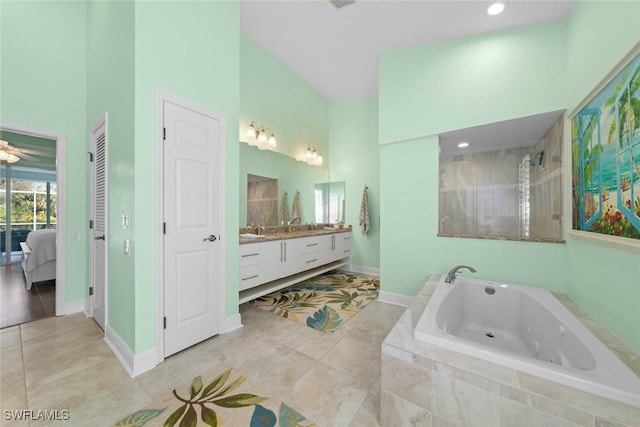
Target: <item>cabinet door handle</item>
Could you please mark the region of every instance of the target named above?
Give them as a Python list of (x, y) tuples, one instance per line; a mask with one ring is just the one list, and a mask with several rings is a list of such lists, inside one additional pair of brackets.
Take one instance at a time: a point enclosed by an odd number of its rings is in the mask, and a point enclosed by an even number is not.
[(317, 259), (314, 259), (306, 261), (307, 264), (311, 263), (316, 262), (319, 260)]
[(256, 275), (251, 276), (244, 278), (241, 279), (242, 281), (249, 280), (259, 277), (260, 276), (256, 274)]
[(308, 247), (316, 246), (319, 244), (317, 243), (313, 243), (305, 245)]
[(247, 257), (257, 256), (260, 254), (258, 253), (254, 253), (250, 254), (246, 254), (241, 256), (242, 258)]

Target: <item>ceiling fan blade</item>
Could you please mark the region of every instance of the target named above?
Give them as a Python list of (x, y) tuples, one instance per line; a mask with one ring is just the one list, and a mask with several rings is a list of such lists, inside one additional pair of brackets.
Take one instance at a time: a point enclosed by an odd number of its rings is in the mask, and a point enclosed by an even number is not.
[(30, 155), (23, 153), (15, 153), (15, 155), (26, 160), (34, 161), (38, 161), (39, 160)]

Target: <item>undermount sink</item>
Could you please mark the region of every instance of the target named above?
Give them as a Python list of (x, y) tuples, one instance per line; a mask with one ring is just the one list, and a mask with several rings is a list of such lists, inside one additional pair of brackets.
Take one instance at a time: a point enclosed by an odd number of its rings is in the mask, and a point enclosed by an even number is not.
[(264, 235), (260, 235), (251, 233), (242, 233), (241, 235), (240, 233), (240, 238), (247, 239), (260, 239), (264, 238)]

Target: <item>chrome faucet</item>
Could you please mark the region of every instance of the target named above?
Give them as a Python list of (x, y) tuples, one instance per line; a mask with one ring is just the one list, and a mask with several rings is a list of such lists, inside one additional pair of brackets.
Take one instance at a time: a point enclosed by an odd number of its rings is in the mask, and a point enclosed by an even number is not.
[(474, 273), (477, 271), (472, 267), (464, 265), (459, 265), (454, 267), (448, 272), (447, 277), (445, 280), (446, 283), (453, 283), (456, 278), (456, 273), (461, 269), (465, 268), (469, 270), (470, 272)]
[(265, 227), (261, 225), (260, 224), (257, 228), (256, 226), (256, 232), (255, 234), (259, 236), (261, 231), (265, 231)]

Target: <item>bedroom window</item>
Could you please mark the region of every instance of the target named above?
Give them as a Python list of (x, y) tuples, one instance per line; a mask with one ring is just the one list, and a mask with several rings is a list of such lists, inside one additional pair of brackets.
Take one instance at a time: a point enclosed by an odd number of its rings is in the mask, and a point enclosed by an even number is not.
[[(0, 170), (0, 264), (19, 261), (20, 247), (20, 242), (25, 241), (27, 235), (31, 230), (47, 228), (56, 228), (57, 218), (57, 188), (55, 180), (55, 172), (35, 169), (13, 167), (7, 172), (8, 167), (4, 166)], [(7, 256), (7, 247), (9, 247), (9, 256)], [(9, 183), (6, 176), (10, 176)], [(10, 211), (10, 218), (6, 213)]]

